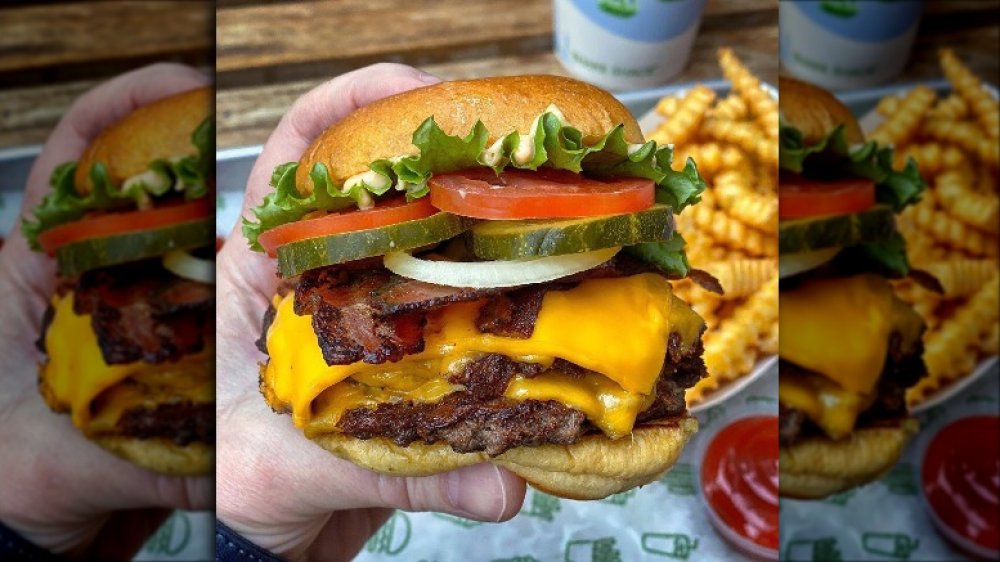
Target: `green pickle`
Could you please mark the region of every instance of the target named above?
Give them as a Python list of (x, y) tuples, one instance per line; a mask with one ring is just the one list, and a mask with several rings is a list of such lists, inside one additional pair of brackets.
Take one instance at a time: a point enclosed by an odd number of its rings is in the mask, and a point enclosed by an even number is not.
[(429, 217), (380, 227), (295, 241), (278, 247), (277, 254), (279, 271), (283, 277), (293, 277), (311, 269), (382, 255), (390, 252), (409, 250), (444, 241), (459, 235), (468, 229), (473, 221), (448, 213), (441, 212)]
[(857, 213), (824, 217), (781, 221), (779, 229), (779, 252), (783, 254), (805, 252), (834, 247), (847, 247), (865, 243), (876, 242), (889, 239), (895, 231), (894, 213), (888, 206), (878, 205), (868, 210)]
[(177, 249), (190, 249), (214, 244), (215, 237), (214, 220), (206, 218), (167, 226), (134, 232), (128, 232), (70, 243), (57, 249), (56, 256), (60, 275), (66, 277), (75, 276), (88, 270), (161, 256), (169, 251)]
[(669, 239), (674, 229), (673, 210), (668, 206), (659, 204), (643, 211), (626, 214), (566, 219), (491, 221), (481, 222), (473, 226), (466, 235), (467, 246), (476, 257), (486, 260), (506, 260), (577, 253), (618, 246), (625, 246)]

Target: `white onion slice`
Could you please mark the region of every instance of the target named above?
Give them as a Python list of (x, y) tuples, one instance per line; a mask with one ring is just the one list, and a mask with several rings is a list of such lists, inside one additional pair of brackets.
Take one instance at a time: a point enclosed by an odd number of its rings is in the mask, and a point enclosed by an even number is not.
[(546, 282), (591, 269), (609, 260), (619, 251), (619, 246), (582, 253), (504, 261), (466, 262), (437, 261), (420, 259), (404, 252), (389, 253), (384, 258), (385, 267), (396, 274), (409, 278), (440, 285), (475, 288), (496, 288)]
[(208, 284), (215, 284), (215, 261), (198, 258), (183, 250), (173, 250), (163, 255), (163, 263), (164, 267), (173, 273), (181, 277)]
[(831, 260), (842, 248), (835, 247), (819, 250), (786, 254), (782, 254), (779, 259), (779, 277), (784, 278), (789, 277), (808, 270), (813, 269)]

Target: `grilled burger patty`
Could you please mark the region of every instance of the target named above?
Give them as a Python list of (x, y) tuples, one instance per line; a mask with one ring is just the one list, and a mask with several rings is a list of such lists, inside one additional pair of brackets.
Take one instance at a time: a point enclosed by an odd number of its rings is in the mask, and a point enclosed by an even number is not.
[[(865, 427), (876, 426), (906, 416), (907, 412), (905, 395), (908, 388), (916, 384), (926, 371), (923, 359), (923, 343), (919, 342), (908, 350), (903, 350), (902, 339), (899, 333), (893, 333), (890, 337), (888, 354), (876, 388), (876, 397), (872, 405), (858, 416), (857, 427)], [(782, 446), (791, 445), (806, 437), (823, 434), (821, 430), (800, 410), (780, 405), (779, 414), (779, 441)], [(781, 360), (779, 368), (782, 373), (808, 373), (810, 372), (790, 362)]]
[[(530, 338), (546, 292), (570, 289), (585, 279), (627, 276), (651, 270), (648, 265), (621, 255), (596, 269), (550, 283), (503, 289), (473, 289), (438, 286), (399, 277), (375, 263), (321, 268), (309, 271), (278, 292), (294, 291), (295, 314), (309, 314), (327, 365), (342, 365), (361, 361), (374, 364), (395, 361), (424, 349), (423, 332), (427, 312), (458, 302), (485, 300), (475, 324), (481, 332), (514, 338)], [(449, 378), (449, 382), (465, 387), (431, 403), (401, 402), (380, 404), (375, 408), (347, 409), (336, 425), (341, 432), (362, 439), (384, 437), (403, 447), (419, 440), (426, 443), (446, 442), (457, 452), (483, 451), (493, 456), (515, 447), (549, 443), (572, 444), (588, 433), (600, 432), (581, 412), (556, 401), (510, 400), (503, 395), (514, 376), (530, 378), (542, 373), (541, 365), (518, 362), (500, 354), (485, 354)], [(682, 352), (679, 334), (671, 334), (664, 366), (655, 388), (652, 403), (639, 415), (636, 423), (682, 415), (685, 411), (684, 391), (705, 375), (701, 343)], [(551, 370), (581, 378), (588, 370), (558, 358)], [(264, 316), (258, 348), (266, 354), (266, 336), (276, 313), (272, 306)]]

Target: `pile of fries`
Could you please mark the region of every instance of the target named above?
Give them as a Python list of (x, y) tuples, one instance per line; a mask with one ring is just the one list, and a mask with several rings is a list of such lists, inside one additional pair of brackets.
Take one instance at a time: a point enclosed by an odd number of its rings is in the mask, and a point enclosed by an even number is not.
[(777, 244), (778, 218), (777, 174), (778, 103), (728, 49), (719, 50), (719, 62), (726, 79), (733, 85), (732, 93), (719, 100), (713, 90), (700, 85), (677, 97), (667, 96), (658, 103), (656, 111), (664, 117), (663, 123), (649, 137), (659, 142), (675, 144), (674, 166), (680, 170), (689, 156), (695, 160), (708, 185), (700, 203), (684, 210), (678, 217), (678, 229), (688, 242), (688, 255), (692, 267), (708, 271), (719, 280), (726, 294), (721, 296), (707, 291), (688, 280), (674, 281), (674, 291), (703, 317), (709, 327), (703, 338), (705, 360), (709, 375), (686, 393), (689, 406), (703, 400), (706, 395), (729, 382), (748, 374), (760, 357), (778, 353), (778, 277)]
[(940, 64), (952, 87), (952, 93), (940, 100), (930, 88), (918, 87), (901, 96), (883, 98), (876, 109), (886, 119), (868, 137), (896, 147), (897, 168), (912, 156), (929, 186), (921, 201), (901, 214), (898, 225), (906, 241), (911, 266), (928, 272), (940, 281), (945, 294), (929, 291), (910, 280), (895, 282), (898, 295), (913, 305), (927, 323), (924, 358), (930, 375), (909, 391), (907, 399), (912, 407), (930, 394), (973, 371), (980, 359), (997, 354), (1000, 341), (998, 318), (998, 231), (1000, 227), (998, 192), (998, 165), (1000, 150), (1000, 106), (982, 83), (949, 49), (940, 52)]

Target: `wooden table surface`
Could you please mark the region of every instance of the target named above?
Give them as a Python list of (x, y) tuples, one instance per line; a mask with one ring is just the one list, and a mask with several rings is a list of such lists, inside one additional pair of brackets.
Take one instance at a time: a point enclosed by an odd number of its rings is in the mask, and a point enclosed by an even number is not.
[[(567, 74), (552, 53), (551, 0), (275, 0), (265, 3), (242, 0), (221, 0), (217, 2), (149, 1), (99, 2), (56, 2), (36, 7), (19, 0), (0, 9), (0, 147), (40, 143), (74, 97), (108, 76), (154, 60), (175, 60), (207, 68), (214, 62), (217, 68), (218, 147), (223, 148), (261, 144), (294, 99), (325, 79), (374, 62), (393, 61), (409, 63), (448, 79), (523, 73)], [(769, 82), (777, 80), (778, 9), (776, 0), (709, 0), (689, 65), (673, 82), (680, 83), (720, 77), (714, 52), (721, 46), (731, 46), (750, 69)], [(998, 83), (997, 49), (1000, 42), (1000, 13), (997, 2), (929, 0), (914, 54), (899, 82), (941, 77), (935, 53), (940, 46), (951, 46), (982, 78)], [(217, 6), (215, 17), (216, 59), (211, 58), (212, 5)]]

